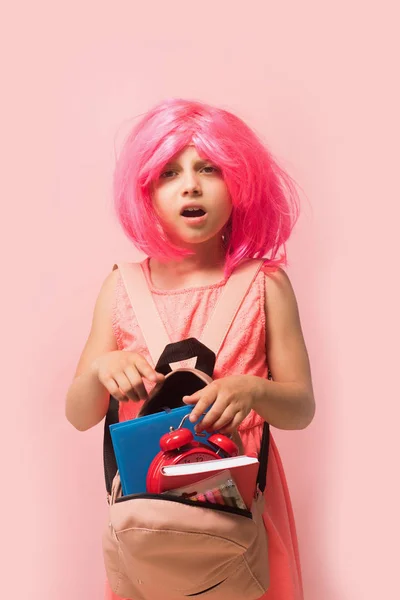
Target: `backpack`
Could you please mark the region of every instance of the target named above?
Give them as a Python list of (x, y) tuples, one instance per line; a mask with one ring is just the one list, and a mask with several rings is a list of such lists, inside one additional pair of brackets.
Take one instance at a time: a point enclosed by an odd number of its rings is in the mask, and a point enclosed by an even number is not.
[[(111, 424), (118, 422), (118, 402), (111, 397), (104, 430), (104, 468), (109, 507), (109, 523), (103, 535), (103, 553), (107, 577), (113, 592), (125, 599), (140, 600), (183, 600), (189, 598), (217, 600), (257, 600), (268, 590), (269, 580), (267, 533), (262, 518), (269, 444), (269, 425), (264, 423), (259, 460), (260, 465), (251, 511), (213, 504), (201, 503), (167, 494), (137, 494), (123, 497), (109, 430)], [(216, 357), (250, 285), (259, 271), (263, 261), (249, 260), (238, 266), (226, 283), (213, 313), (199, 341), (193, 338), (175, 343), (170, 342), (156, 308), (140, 264), (118, 265), (138, 322), (157, 370), (166, 376), (161, 387), (157, 386), (143, 405), (137, 417), (184, 405), (181, 397), (194, 393), (211, 382)], [(171, 364), (196, 358), (195, 368), (171, 368)], [(241, 439), (236, 431), (236, 441)]]

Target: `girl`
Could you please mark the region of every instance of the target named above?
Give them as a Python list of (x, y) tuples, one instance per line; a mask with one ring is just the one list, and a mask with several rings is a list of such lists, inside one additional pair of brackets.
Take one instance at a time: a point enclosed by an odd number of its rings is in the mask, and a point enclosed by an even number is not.
[[(123, 228), (135, 246), (149, 256), (141, 264), (155, 303), (172, 342), (192, 337), (199, 338), (228, 278), (243, 259), (268, 257), (247, 294), (217, 357), (213, 383), (184, 400), (194, 405), (192, 420), (196, 420), (211, 405), (209, 412), (197, 426), (198, 430), (219, 430), (226, 433), (238, 430), (246, 453), (258, 452), (264, 420), (279, 429), (304, 429), (312, 421), (315, 409), (309, 362), (301, 328), (295, 295), (283, 266), (287, 256), (278, 254), (291, 233), (298, 215), (298, 197), (292, 180), (277, 164), (257, 137), (244, 122), (229, 112), (197, 102), (173, 100), (161, 103), (144, 116), (128, 137), (116, 166), (114, 188), (116, 210)], [(83, 431), (99, 423), (107, 412), (110, 394), (119, 400), (119, 420), (134, 418), (152, 387), (164, 379), (155, 370), (117, 268), (106, 277), (96, 302), (91, 330), (66, 399), (66, 417), (78, 429)], [(271, 438), (267, 480), (264, 522), (268, 535), (271, 582), (265, 600), (301, 600), (303, 596), (296, 534), (290, 499), (281, 462), (275, 444)], [(106, 597), (117, 600), (109, 589)]]

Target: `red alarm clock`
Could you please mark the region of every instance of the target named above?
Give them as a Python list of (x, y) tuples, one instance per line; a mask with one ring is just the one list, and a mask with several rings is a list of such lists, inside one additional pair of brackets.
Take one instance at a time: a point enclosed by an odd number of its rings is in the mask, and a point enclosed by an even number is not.
[(160, 475), (161, 471), (165, 466), (214, 460), (226, 457), (233, 457), (239, 455), (239, 450), (236, 444), (228, 437), (218, 433), (211, 435), (208, 439), (208, 445), (194, 440), (192, 432), (188, 429), (182, 428), (183, 423), (189, 415), (186, 415), (176, 431), (172, 426), (169, 432), (163, 435), (160, 440), (161, 451), (155, 457), (150, 465), (147, 475), (146, 482), (147, 492), (159, 494), (163, 491)]

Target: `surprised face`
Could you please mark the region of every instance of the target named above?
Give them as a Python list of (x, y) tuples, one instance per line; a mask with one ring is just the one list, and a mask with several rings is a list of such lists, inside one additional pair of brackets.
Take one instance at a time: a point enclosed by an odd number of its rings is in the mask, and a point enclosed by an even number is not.
[(220, 237), (221, 233), (229, 219), (232, 211), (232, 204), (229, 192), (220, 169), (211, 162), (200, 157), (194, 146), (188, 146), (174, 157), (163, 169), (159, 178), (153, 185), (153, 205), (166, 233), (173, 243), (179, 246), (189, 248), (199, 244), (203, 244), (216, 237)]

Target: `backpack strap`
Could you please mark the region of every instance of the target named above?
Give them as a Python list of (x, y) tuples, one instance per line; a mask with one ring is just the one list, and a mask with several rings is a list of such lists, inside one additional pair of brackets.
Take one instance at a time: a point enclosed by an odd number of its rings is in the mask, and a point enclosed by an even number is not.
[(259, 468), (257, 478), (257, 486), (261, 493), (264, 493), (266, 486), (267, 469), (268, 463), (270, 440), (270, 430), (269, 425), (265, 420), (263, 426), (263, 431), (260, 448), (258, 459), (259, 461)]
[(119, 270), (138, 324), (143, 336), (153, 362), (155, 367), (159, 358), (167, 345), (171, 342), (157, 309), (155, 304), (140, 263), (118, 263)]
[(264, 261), (260, 260), (249, 260), (239, 265), (233, 272), (225, 285), (211, 317), (207, 323), (200, 339), (205, 346), (213, 350), (216, 356), (217, 356), (240, 307), (249, 289), (260, 270)]

